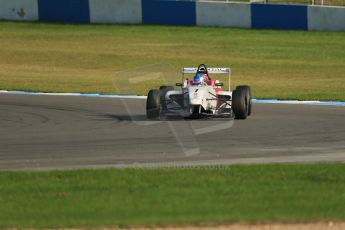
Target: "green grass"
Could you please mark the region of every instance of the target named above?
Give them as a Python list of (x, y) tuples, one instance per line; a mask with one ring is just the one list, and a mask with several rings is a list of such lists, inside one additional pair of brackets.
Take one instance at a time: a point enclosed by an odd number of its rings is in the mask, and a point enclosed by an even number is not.
[(252, 86), (254, 98), (268, 98), (318, 100), (345, 100), (345, 33), (292, 31), (249, 30), (241, 29), (189, 27), (128, 25), (72, 25), (0, 22), (0, 89), (55, 92), (110, 93), (131, 93), (146, 94), (148, 90), (163, 83), (163, 79), (153, 79), (129, 84), (127, 80), (140, 72), (115, 74), (116, 72), (159, 63), (163, 66), (169, 63), (173, 74), (166, 78), (170, 84), (180, 80), (179, 69), (184, 66), (195, 66), (202, 62), (212, 66), (231, 66), (233, 70), (233, 85), (248, 84)]
[(126, 226), (209, 225), (237, 222), (261, 223), (266, 222), (298, 222), (321, 221), (336, 221), (345, 220), (345, 164), (303, 164), (299, 165), (265, 165), (190, 168), (122, 169), (85, 170), (63, 171), (33, 172), (0, 172), (0, 228), (40, 228)]

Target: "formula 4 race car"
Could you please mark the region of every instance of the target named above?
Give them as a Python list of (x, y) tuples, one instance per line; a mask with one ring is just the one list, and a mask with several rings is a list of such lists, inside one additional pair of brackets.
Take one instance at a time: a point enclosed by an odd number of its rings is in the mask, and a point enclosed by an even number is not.
[[(251, 113), (252, 108), (251, 99), (251, 92), (250, 87), (245, 85), (237, 86), (234, 91), (230, 91), (230, 86), (231, 68), (207, 68), (205, 64), (201, 64), (196, 68), (192, 67), (184, 67), (182, 71), (182, 83), (176, 83), (176, 86), (181, 87), (181, 90), (177, 91), (171, 86), (161, 86), (160, 89), (154, 89), (150, 90), (147, 97), (146, 114), (148, 119), (155, 119), (160, 118), (163, 116), (178, 116), (194, 118), (198, 118), (207, 116), (224, 117), (234, 117), (237, 119), (246, 119)], [(229, 87), (228, 90), (222, 90), (223, 83), (218, 80), (212, 80), (209, 74), (227, 74)], [(192, 81), (185, 77), (185, 74), (191, 74), (196, 75)]]

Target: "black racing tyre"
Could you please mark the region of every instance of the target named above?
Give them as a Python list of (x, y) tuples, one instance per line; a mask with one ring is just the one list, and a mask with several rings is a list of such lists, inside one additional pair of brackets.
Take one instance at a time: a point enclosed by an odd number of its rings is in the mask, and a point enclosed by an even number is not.
[(239, 89), (234, 90), (232, 94), (232, 109), (235, 115), (235, 119), (246, 119), (248, 115), (248, 105), (247, 103), (248, 101), (246, 97), (247, 95), (246, 91), (243, 89), (239, 88)]
[(174, 87), (172, 86), (160, 86), (160, 100), (161, 106), (163, 111), (167, 111), (167, 105), (166, 101), (165, 96), (168, 91), (173, 91), (174, 89)]
[(150, 90), (147, 97), (146, 110), (146, 114), (148, 119), (155, 119), (159, 117), (161, 109), (160, 98), (160, 90), (154, 89), (152, 90)]
[(236, 89), (236, 90), (239, 89), (246, 91), (247, 103), (248, 107), (247, 111), (248, 109), (248, 116), (250, 116), (252, 112), (252, 108), (251, 95), (251, 88), (249, 86), (245, 85), (239, 85), (241, 86), (237, 86)]
[(164, 90), (162, 89), (170, 88), (171, 90), (171, 87), (174, 91), (174, 87), (172, 86), (167, 86), (164, 85), (160, 86), (159, 90)]

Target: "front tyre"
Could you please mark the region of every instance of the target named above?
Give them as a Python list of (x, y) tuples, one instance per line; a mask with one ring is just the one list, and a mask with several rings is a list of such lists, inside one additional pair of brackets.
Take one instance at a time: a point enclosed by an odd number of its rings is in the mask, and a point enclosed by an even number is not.
[(246, 87), (239, 87), (235, 90), (233, 91), (232, 98), (232, 109), (235, 115), (235, 118), (238, 119), (246, 119), (249, 114), (251, 108), (250, 106), (251, 100), (250, 95)]
[(160, 90), (152, 89), (154, 90), (150, 90), (147, 97), (146, 110), (146, 115), (148, 119), (155, 119), (159, 117), (161, 111), (160, 96)]
[(246, 95), (248, 107), (248, 116), (250, 116), (252, 112), (252, 108), (251, 95), (251, 90), (249, 86), (247, 85), (239, 85), (241, 86), (237, 86), (236, 89), (236, 90), (239, 89), (246, 91)]

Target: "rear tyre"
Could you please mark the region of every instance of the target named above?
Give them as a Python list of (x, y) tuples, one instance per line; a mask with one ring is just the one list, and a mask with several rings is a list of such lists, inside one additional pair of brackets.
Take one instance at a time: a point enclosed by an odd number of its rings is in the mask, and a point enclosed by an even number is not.
[(159, 117), (161, 111), (160, 96), (160, 90), (159, 90), (154, 89), (149, 91), (147, 98), (146, 110), (146, 114), (148, 119), (155, 119)]
[(250, 98), (248, 98), (248, 93), (246, 89), (242, 88), (235, 88), (237, 89), (233, 91), (232, 102), (232, 109), (235, 115), (235, 118), (238, 119), (246, 119), (248, 115), (249, 104)]
[(167, 102), (165, 98), (166, 93), (169, 91), (173, 91), (174, 89), (174, 87), (172, 86), (160, 86), (160, 100), (162, 111), (166, 111), (168, 110), (167, 106)]
[(250, 116), (252, 112), (252, 108), (251, 95), (251, 88), (249, 86), (245, 85), (239, 85), (241, 86), (237, 86), (236, 89), (241, 89), (245, 91), (246, 91), (247, 102), (248, 106), (248, 116)]

